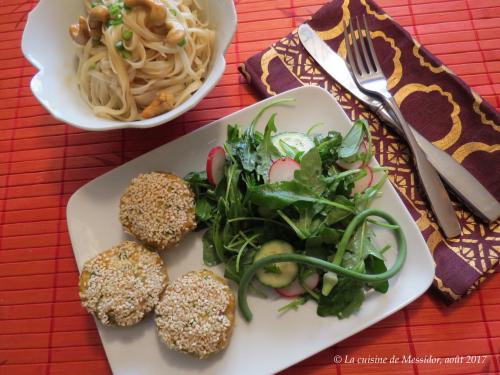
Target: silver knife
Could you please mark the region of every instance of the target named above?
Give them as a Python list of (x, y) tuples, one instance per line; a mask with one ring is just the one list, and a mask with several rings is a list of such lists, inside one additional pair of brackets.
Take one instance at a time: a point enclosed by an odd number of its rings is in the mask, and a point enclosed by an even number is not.
[[(428, 159), (449, 187), (463, 202), (472, 212), (487, 222), (492, 222), (500, 217), (500, 204), (490, 192), (469, 172), (447, 153), (433, 145), (416, 130), (411, 128), (419, 145), (425, 153)], [(353, 80), (347, 63), (324, 42), (308, 24), (302, 24), (298, 31), (300, 41), (307, 51), (322, 68), (336, 81), (367, 106), (385, 123), (401, 134), (401, 130), (390, 112), (386, 110), (380, 101), (361, 92)]]

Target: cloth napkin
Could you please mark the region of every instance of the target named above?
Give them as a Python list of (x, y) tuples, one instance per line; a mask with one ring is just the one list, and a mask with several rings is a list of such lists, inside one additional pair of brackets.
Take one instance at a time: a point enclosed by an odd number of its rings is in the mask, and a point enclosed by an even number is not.
[[(330, 2), (321, 8), (308, 22), (333, 50), (345, 57), (345, 44), (343, 38), (343, 22), (353, 17), (366, 14), (377, 54), (388, 81), (388, 86), (408, 121), (436, 146), (444, 150), (471, 172), (496, 198), (500, 200), (500, 187), (498, 169), (500, 158), (500, 114), (414, 39), (388, 15), (371, 0), (344, 0)], [(498, 222), (490, 225), (482, 223), (457, 201), (453, 202), (462, 228), (461, 237), (447, 240), (443, 237), (417, 186), (418, 180), (405, 143), (378, 120), (372, 113), (325, 73), (306, 52), (299, 40), (296, 29), (240, 66), (240, 71), (261, 96), (268, 97), (302, 85), (318, 85), (331, 92), (351, 119), (366, 118), (371, 126), (377, 160), (390, 171), (390, 180), (395, 186), (422, 233), (433, 255), (437, 266), (434, 287), (449, 301), (457, 300), (474, 290), (485, 278), (487, 274), (493, 273), (499, 260), (500, 242), (500, 227)]]

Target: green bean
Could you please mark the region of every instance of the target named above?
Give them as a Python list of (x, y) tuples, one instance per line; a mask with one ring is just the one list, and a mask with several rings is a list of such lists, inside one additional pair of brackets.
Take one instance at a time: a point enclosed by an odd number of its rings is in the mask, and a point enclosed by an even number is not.
[[(345, 231), (338, 247), (337, 253), (333, 263), (317, 258), (300, 254), (290, 253), (272, 255), (261, 259), (250, 266), (243, 275), (240, 281), (238, 292), (238, 302), (239, 308), (245, 320), (250, 321), (252, 318), (252, 313), (248, 305), (247, 294), (250, 283), (258, 269), (273, 263), (290, 262), (294, 262), (307, 265), (327, 271), (329, 271), (366, 282), (376, 282), (385, 281), (389, 279), (399, 272), (403, 265), (406, 258), (407, 251), (406, 240), (403, 232), (394, 218), (386, 212), (375, 209), (368, 209), (355, 216)], [(367, 274), (354, 271), (343, 267), (335, 263), (337, 256), (341, 260), (348, 244), (357, 226), (363, 222), (368, 216), (377, 216), (383, 218), (390, 224), (397, 226), (392, 229), (395, 233), (398, 245), (398, 255), (392, 267), (388, 270), (379, 274)]]

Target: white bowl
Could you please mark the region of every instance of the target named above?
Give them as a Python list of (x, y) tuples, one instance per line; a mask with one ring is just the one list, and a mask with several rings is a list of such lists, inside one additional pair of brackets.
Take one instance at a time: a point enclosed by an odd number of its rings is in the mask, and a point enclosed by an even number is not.
[(198, 0), (204, 9), (211, 28), (216, 29), (215, 49), (209, 73), (203, 85), (185, 102), (173, 110), (150, 119), (128, 122), (106, 119), (97, 117), (82, 99), (77, 86), (75, 71), (76, 49), (68, 33), (68, 27), (85, 13), (83, 0), (42, 0), (29, 14), (22, 40), (22, 51), (25, 56), (39, 71), (31, 80), (31, 90), (40, 103), (57, 119), (81, 129), (93, 131), (100, 131), (123, 128), (147, 128), (156, 126), (170, 121), (194, 107), (213, 89), (223, 75), (226, 65), (224, 54), (236, 30), (237, 18), (233, 0)]

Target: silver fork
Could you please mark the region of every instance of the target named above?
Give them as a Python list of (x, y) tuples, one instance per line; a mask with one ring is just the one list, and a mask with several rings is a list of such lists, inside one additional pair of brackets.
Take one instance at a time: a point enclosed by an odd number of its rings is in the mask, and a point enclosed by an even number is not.
[[(387, 80), (379, 64), (373, 45), (365, 16), (363, 15), (365, 37), (362, 33), (357, 16), (356, 20), (358, 37), (357, 39), (352, 24), (352, 18), (349, 24), (349, 33), (344, 21), (344, 35), (348, 60), (354, 80), (361, 91), (378, 98), (390, 107), (402, 129), (407, 142), (414, 157), (414, 163), (431, 207), (442, 230), (447, 238), (460, 235), (461, 229), (453, 207), (447, 192), (435, 169), (429, 162), (415, 139), (394, 98), (387, 88)], [(351, 34), (352, 46), (348, 39)]]

